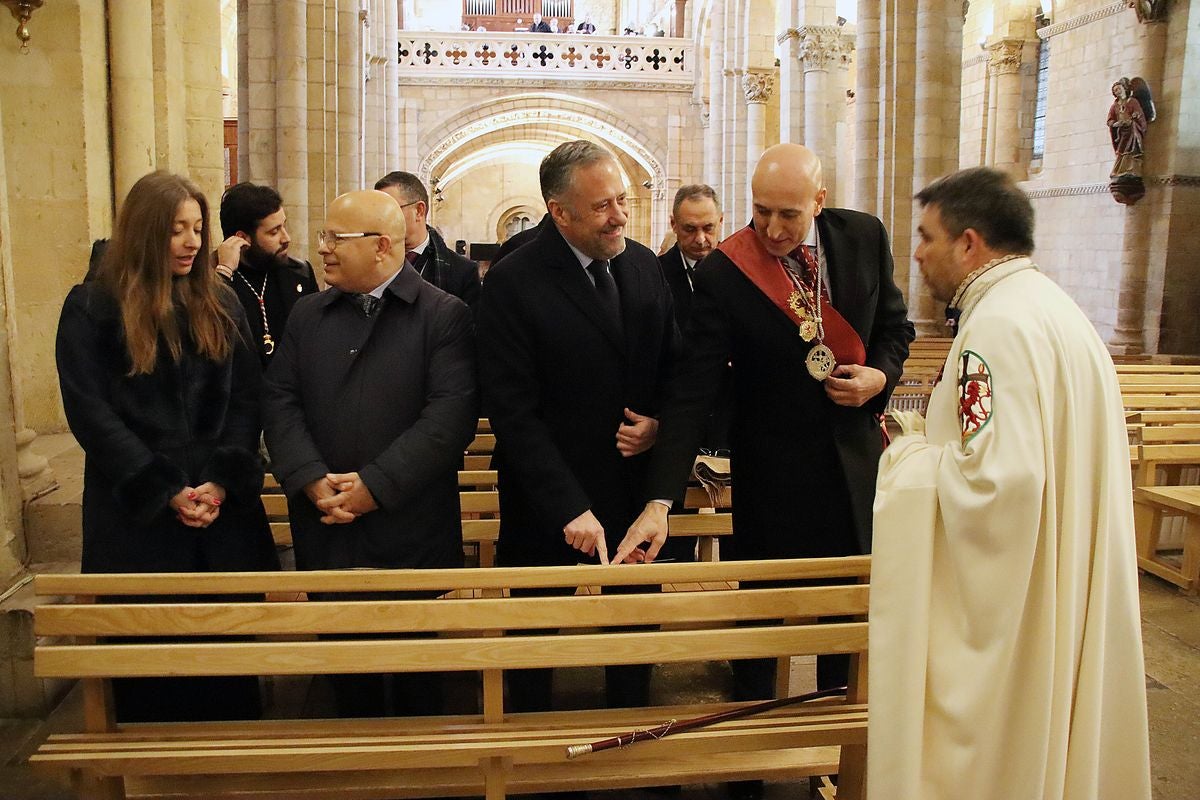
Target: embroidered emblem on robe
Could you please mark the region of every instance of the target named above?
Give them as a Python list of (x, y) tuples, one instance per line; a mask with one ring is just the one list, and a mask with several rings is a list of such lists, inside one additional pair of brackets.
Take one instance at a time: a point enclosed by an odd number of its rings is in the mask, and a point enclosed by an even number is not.
[(992, 376), (986, 361), (979, 354), (965, 349), (960, 356), (958, 381), (959, 389), (959, 418), (963, 446), (970, 442), (988, 423), (992, 414)]

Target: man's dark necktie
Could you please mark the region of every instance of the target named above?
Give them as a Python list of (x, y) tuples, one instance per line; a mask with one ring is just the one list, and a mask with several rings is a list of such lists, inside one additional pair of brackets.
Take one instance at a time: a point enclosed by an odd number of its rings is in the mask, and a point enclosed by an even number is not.
[(370, 294), (354, 294), (353, 298), (357, 305), (359, 305), (365, 316), (369, 318), (378, 307), (381, 302), (381, 298), (378, 298)]
[(600, 304), (607, 316), (611, 319), (618, 330), (622, 329), (619, 295), (615, 282), (609, 270), (609, 262), (605, 260), (594, 260), (587, 268), (593, 279)]

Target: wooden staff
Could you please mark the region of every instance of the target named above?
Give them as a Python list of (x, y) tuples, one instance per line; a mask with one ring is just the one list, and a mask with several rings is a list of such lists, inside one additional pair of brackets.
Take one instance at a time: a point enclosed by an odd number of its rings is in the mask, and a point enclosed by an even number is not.
[(846, 696), (847, 687), (837, 687), (758, 703), (731, 710), (682, 721), (672, 720), (653, 728), (638, 730), (622, 735), (585, 744), (571, 745), (566, 748), (567, 759), (573, 759), (587, 754), (616, 748), (627, 747), (637, 742), (653, 739), (657, 740), (677, 733), (709, 726), (717, 723), (762, 713), (783, 707), (835, 696)]

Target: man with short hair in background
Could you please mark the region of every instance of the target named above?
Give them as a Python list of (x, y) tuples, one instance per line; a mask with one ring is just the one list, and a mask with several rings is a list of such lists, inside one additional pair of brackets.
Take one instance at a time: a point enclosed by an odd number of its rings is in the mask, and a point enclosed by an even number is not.
[(319, 291), (319, 287), (310, 263), (289, 257), (290, 236), (287, 230), (287, 218), (280, 195), (271, 187), (244, 182), (230, 187), (222, 197), (219, 214), (224, 240), (217, 250), (216, 269), (232, 286), (244, 308), (263, 367), (269, 364), (282, 337), (289, 314), (299, 297)]
[(429, 194), (424, 185), (416, 175), (402, 171), (392, 171), (378, 180), (373, 187), (390, 195), (401, 205), (406, 222), (405, 258), (424, 279), (441, 289), (461, 299), (471, 307), (478, 301), (480, 284), (478, 265), (473, 261), (454, 252), (427, 222), (429, 207)]

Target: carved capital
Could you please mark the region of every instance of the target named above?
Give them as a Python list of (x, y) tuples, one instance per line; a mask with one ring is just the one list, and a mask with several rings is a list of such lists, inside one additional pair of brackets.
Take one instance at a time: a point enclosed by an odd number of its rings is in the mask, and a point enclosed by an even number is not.
[(754, 71), (748, 70), (743, 76), (742, 85), (747, 104), (760, 103), (765, 104), (770, 98), (774, 89), (774, 74), (770, 72)]
[(818, 70), (827, 70), (832, 64), (849, 68), (854, 47), (854, 38), (842, 33), (839, 27), (831, 26), (804, 26), (798, 30), (799, 48), (798, 57), (805, 71)]
[(1018, 72), (1021, 65), (1024, 42), (1018, 39), (1001, 39), (987, 46), (988, 54), (988, 71), (990, 75), (1009, 74), (1014, 74)]
[(795, 28), (788, 28), (777, 35), (776, 40), (777, 44), (782, 44), (789, 40), (797, 40), (800, 36), (800, 31)]

